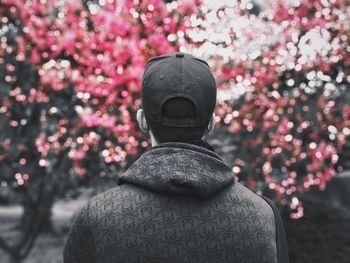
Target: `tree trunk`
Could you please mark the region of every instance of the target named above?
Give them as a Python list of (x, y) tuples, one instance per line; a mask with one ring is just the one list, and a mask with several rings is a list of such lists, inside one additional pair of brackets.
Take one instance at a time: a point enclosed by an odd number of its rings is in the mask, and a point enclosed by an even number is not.
[(39, 231), (40, 233), (47, 232), (52, 232), (54, 229), (54, 227), (51, 216), (52, 214), (51, 210), (53, 205), (53, 199), (52, 197), (48, 197), (41, 202), (36, 204), (23, 203), (23, 213), (21, 219), (21, 226), (20, 226), (22, 230), (28, 229), (32, 217), (36, 215), (38, 210), (40, 211), (40, 226)]

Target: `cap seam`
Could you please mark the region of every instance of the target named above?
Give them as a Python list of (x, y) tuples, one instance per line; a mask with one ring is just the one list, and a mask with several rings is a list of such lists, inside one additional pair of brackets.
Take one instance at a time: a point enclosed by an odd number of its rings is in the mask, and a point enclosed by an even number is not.
[[(209, 73), (209, 72), (204, 71), (207, 76), (211, 79), (213, 85), (214, 84), (216, 86), (215, 80), (213, 76), (210, 74)], [(202, 65), (202, 63), (199, 63), (201, 62), (195, 59), (194, 60), (198, 65)], [(208, 68), (211, 74), (211, 72), (210, 67), (208, 67)], [(206, 65), (208, 66), (207, 63)]]

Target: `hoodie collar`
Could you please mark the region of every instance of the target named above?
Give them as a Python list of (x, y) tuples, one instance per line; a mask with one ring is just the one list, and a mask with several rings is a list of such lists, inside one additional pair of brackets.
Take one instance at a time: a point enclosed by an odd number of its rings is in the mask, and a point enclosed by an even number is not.
[(119, 185), (125, 183), (132, 184), (152, 191), (171, 194), (186, 195), (194, 195), (203, 198), (208, 198), (220, 192), (229, 186), (234, 183), (234, 176), (231, 170), (216, 153), (205, 148), (192, 144), (176, 142), (162, 143), (149, 149), (140, 156), (121, 176), (118, 183)]

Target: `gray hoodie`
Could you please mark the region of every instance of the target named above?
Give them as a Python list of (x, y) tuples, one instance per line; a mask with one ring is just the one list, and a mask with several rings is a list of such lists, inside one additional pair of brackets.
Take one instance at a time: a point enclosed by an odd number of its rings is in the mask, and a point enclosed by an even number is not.
[(64, 263), (101, 262), (105, 263), (128, 262), (173, 263), (190, 262), (201, 263), (208, 262), (263, 263), (288, 262), (285, 238), (278, 212), (272, 202), (255, 194), (239, 183), (235, 179), (230, 169), (216, 153), (205, 148), (185, 143), (163, 143), (148, 150), (122, 174), (116, 187), (92, 198), (77, 215), (64, 248)]

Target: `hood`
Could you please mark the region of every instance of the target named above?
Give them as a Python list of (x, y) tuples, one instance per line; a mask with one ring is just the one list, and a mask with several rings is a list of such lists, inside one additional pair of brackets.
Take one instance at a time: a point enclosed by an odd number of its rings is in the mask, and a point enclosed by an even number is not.
[(126, 183), (157, 192), (181, 195), (194, 195), (203, 198), (208, 198), (220, 192), (229, 186), (234, 183), (234, 176), (231, 170), (216, 153), (205, 148), (193, 144), (174, 142), (169, 143), (163, 143), (149, 149), (145, 152), (123, 173), (119, 179), (118, 184)]

